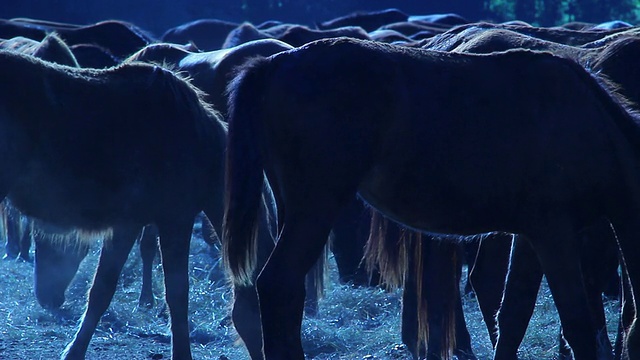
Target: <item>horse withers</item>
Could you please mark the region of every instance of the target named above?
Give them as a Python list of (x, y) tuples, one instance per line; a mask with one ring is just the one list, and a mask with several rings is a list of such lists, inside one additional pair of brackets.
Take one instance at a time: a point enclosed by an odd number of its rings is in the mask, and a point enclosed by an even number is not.
[[(528, 241), (539, 259), (556, 303), (565, 335), (577, 360), (597, 358), (597, 333), (591, 321), (582, 278), (577, 241), (579, 231), (605, 217), (614, 225), (634, 289), (640, 287), (639, 247), (633, 242), (640, 226), (640, 175), (635, 168), (640, 158), (640, 129), (636, 118), (607, 86), (574, 62), (548, 54), (522, 50), (488, 55), (453, 54), (347, 39), (332, 39), (313, 43), (247, 64), (231, 86), (224, 234), (224, 253), (235, 284), (244, 284), (251, 270), (246, 267), (265, 172), (274, 192), (278, 211), (279, 241), (257, 280), (264, 340), (264, 353), (267, 359), (302, 359), (303, 351), (299, 335), (304, 297), (304, 276), (320, 253), (339, 211), (356, 193), (386, 216), (413, 229), (440, 234), (468, 235), (496, 231), (520, 234), (520, 241)], [(632, 325), (627, 341), (629, 357), (638, 358), (639, 338)]]

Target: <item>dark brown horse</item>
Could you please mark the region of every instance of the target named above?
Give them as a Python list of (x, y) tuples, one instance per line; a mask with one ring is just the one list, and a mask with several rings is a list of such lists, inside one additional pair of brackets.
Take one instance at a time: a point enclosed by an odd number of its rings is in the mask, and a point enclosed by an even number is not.
[[(516, 242), (512, 253), (512, 264), (507, 281), (506, 289), (493, 285), (502, 282), (506, 274), (510, 246), (503, 241), (501, 246), (497, 242), (485, 243), (479, 257), (481, 263), (472, 273), (480, 305), (498, 356), (504, 357), (515, 356), (523, 336), (535, 303), (535, 297), (542, 275), (531, 248), (526, 246), (522, 248), (522, 242)], [(638, 38), (625, 32), (613, 34), (598, 41), (599, 47), (580, 48), (544, 40), (505, 29), (468, 28), (466, 32), (458, 33), (458, 39), (464, 41), (449, 49), (458, 52), (484, 53), (507, 50), (518, 47), (549, 51), (557, 55), (572, 59), (603, 74), (618, 85), (621, 93), (631, 100), (637, 103), (639, 96), (639, 72), (636, 64), (640, 50)], [(607, 225), (600, 224), (585, 233), (585, 239), (580, 247), (583, 272), (593, 313), (594, 324), (603, 334), (601, 341), (603, 348), (611, 348), (606, 332), (606, 326), (601, 293), (606, 289), (611, 278), (617, 278), (618, 255), (615, 240), (611, 240), (611, 232)], [(497, 336), (494, 317), (500, 305), (503, 289), (505, 294), (505, 300), (500, 312), (502, 327), (507, 323), (510, 331), (501, 333), (499, 342)], [(440, 41), (433, 41), (431, 45), (437, 47), (448, 46), (457, 43), (445, 38)], [(479, 273), (490, 274), (486, 280)], [(513, 262), (523, 262), (515, 266)], [(593, 237), (601, 238), (594, 242)]]
[[(231, 86), (224, 236), (224, 253), (235, 284), (246, 284), (252, 271), (246, 260), (250, 256), (264, 170), (274, 191), (278, 212), (279, 240), (257, 282), (260, 303), (265, 355), (269, 359), (302, 359), (303, 351), (299, 336), (304, 295), (304, 276), (320, 254), (338, 212), (356, 193), (384, 215), (414, 229), (442, 234), (474, 234), (496, 231), (515, 233), (530, 243), (548, 279), (566, 337), (577, 359), (596, 359), (596, 335), (585, 294), (577, 248), (578, 231), (606, 217), (615, 228), (632, 284), (639, 288), (640, 272), (637, 261), (640, 249), (634, 242), (640, 226), (640, 175), (637, 170), (640, 153), (640, 126), (618, 97), (576, 63), (544, 52), (517, 51), (488, 55), (452, 54), (346, 39), (334, 39), (315, 43), (248, 64)], [(640, 340), (632, 325), (627, 340), (628, 356), (637, 360)]]
[(4, 170), (0, 178), (0, 188), (16, 207), (27, 215), (62, 227), (79, 228), (91, 233), (98, 232), (113, 235), (104, 244), (94, 282), (90, 290), (87, 308), (75, 337), (64, 352), (63, 359), (83, 359), (97, 323), (111, 301), (121, 269), (140, 229), (146, 224), (154, 223), (158, 226), (165, 278), (166, 296), (171, 318), (173, 359), (191, 359), (188, 323), (188, 251), (194, 216), (203, 209), (219, 230), (222, 216), (222, 200), (216, 190), (222, 187), (223, 152), (226, 142), (226, 127), (203, 101), (198, 90), (169, 71), (151, 65), (129, 64), (107, 70), (79, 69), (51, 64), (30, 56), (0, 51), (0, 126), (4, 135), (1, 158)]

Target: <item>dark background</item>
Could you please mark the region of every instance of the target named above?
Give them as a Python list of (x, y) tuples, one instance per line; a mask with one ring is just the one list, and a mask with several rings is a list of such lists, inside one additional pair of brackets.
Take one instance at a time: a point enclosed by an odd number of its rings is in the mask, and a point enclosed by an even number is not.
[(420, 0), (326, 0), (322, 1), (304, 0), (97, 0), (0, 0), (0, 18), (25, 17), (81, 24), (86, 24), (108, 19), (117, 19), (129, 21), (158, 35), (168, 28), (193, 20), (203, 18), (213, 18), (238, 22), (247, 21), (258, 23), (270, 19), (309, 25), (360, 10), (376, 10), (393, 7), (412, 15), (420, 15), (436, 13), (458, 13), (471, 21), (488, 20), (497, 22), (518, 19), (537, 25), (548, 26), (570, 21), (581, 21), (597, 23), (615, 19), (620, 19), (635, 23), (640, 0), (440, 0), (436, 1)]

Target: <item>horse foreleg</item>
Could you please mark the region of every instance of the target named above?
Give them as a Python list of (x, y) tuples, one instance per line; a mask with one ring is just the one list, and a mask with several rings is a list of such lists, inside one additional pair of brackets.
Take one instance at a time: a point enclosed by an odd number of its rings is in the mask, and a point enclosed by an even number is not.
[(259, 276), (257, 282), (262, 322), (264, 345), (264, 353), (267, 360), (284, 360), (305, 359), (300, 336), (305, 294), (305, 276), (320, 255), (327, 240), (331, 227), (332, 219), (327, 219), (329, 212), (318, 212), (308, 211), (304, 213), (308, 216), (301, 216), (287, 208), (283, 231), (266, 265)]
[(152, 229), (151, 227), (156, 225), (147, 225), (142, 231), (140, 235), (140, 240), (139, 247), (142, 260), (142, 285), (139, 300), (139, 306), (148, 308), (152, 308), (155, 302), (152, 285), (152, 275), (153, 261), (158, 250), (157, 233), (156, 229)]
[(495, 351), (494, 359), (506, 360), (517, 359), (517, 350), (524, 336), (535, 306), (536, 297), (543, 274), (534, 252), (527, 240), (521, 238), (513, 241), (508, 272), (504, 287), (504, 292), (500, 309), (497, 315), (498, 335)]
[(87, 308), (81, 320), (79, 328), (73, 339), (63, 352), (62, 359), (71, 360), (84, 359), (90, 340), (101, 317), (108, 307), (115, 292), (120, 273), (127, 259), (129, 253), (135, 241), (139, 228), (123, 227), (115, 227), (113, 231), (113, 238), (104, 240), (96, 273), (89, 294)]
[(165, 296), (169, 310), (172, 336), (171, 343), (173, 360), (188, 360), (192, 359), (190, 348), (188, 316), (189, 287), (188, 264), (190, 242), (194, 218), (188, 219), (168, 221), (158, 223), (165, 286), (166, 290)]

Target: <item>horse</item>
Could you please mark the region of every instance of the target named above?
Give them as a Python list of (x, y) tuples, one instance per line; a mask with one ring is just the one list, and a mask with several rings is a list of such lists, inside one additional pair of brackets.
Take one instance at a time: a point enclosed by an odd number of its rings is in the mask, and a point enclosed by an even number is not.
[(68, 45), (54, 33), (50, 33), (43, 39), (39, 41), (23, 37), (17, 37), (5, 40), (0, 40), (0, 48), (31, 55), (47, 61), (54, 62), (58, 64), (76, 67), (80, 67), (76, 59)]
[[(598, 347), (581, 276), (576, 240), (578, 231), (606, 217), (615, 229), (633, 290), (639, 289), (640, 269), (636, 261), (640, 248), (632, 242), (639, 229), (637, 165), (640, 137), (637, 115), (629, 111), (623, 98), (575, 62), (549, 54), (522, 50), (486, 55), (446, 53), (343, 38), (314, 42), (300, 48), (253, 61), (246, 65), (230, 86), (230, 110), (225, 182), (226, 188), (223, 230), (223, 254), (234, 284), (247, 284), (251, 270), (246, 260), (251, 254), (256, 213), (265, 172), (276, 201), (279, 240), (257, 280), (266, 359), (302, 359), (303, 351), (299, 335), (304, 297), (304, 275), (318, 256), (340, 209), (356, 194), (382, 214), (413, 229), (438, 234), (470, 235), (497, 231), (517, 234), (533, 248), (547, 277), (567, 339), (577, 359), (596, 359)], [(638, 358), (639, 339), (633, 323), (628, 331), (626, 343), (629, 358)]]
[(384, 25), (395, 22), (405, 21), (409, 20), (409, 16), (400, 10), (393, 8), (376, 11), (362, 12), (355, 12), (336, 18), (318, 23), (316, 23), (316, 27), (321, 30), (336, 28), (347, 26), (359, 26), (368, 32), (373, 31)]
[(245, 60), (254, 56), (268, 56), (281, 51), (292, 49), (290, 45), (276, 39), (265, 39), (252, 41), (233, 47), (219, 50), (204, 52), (191, 52), (178, 45), (163, 43), (149, 45), (130, 56), (126, 61), (139, 61), (169, 65), (175, 70), (186, 72), (192, 78), (192, 83), (205, 93), (207, 101), (224, 117), (227, 112), (227, 105), (226, 86), (233, 76), (236, 67), (242, 64)]
[(173, 359), (190, 359), (188, 316), (188, 254), (191, 231), (195, 215), (203, 210), (219, 230), (222, 217), (221, 191), (223, 180), (223, 153), (226, 143), (226, 126), (205, 102), (197, 89), (171, 72), (156, 66), (132, 63), (104, 70), (73, 68), (50, 63), (19, 53), (0, 51), (0, 115), (3, 135), (1, 164), (5, 170), (0, 178), (0, 188), (16, 207), (26, 215), (65, 228), (80, 228), (84, 233), (110, 235), (103, 245), (97, 270), (88, 297), (88, 304), (75, 336), (63, 353), (63, 359), (80, 359), (84, 357), (97, 323), (111, 301), (121, 269), (140, 229), (153, 222), (158, 227), (165, 279), (166, 297), (171, 319)]
[(198, 19), (169, 29), (159, 38), (163, 42), (179, 44), (193, 43), (200, 49), (206, 51), (219, 50), (222, 46), (229, 32), (238, 27), (238, 23), (215, 19)]
[[(515, 356), (534, 307), (536, 294), (542, 277), (542, 271), (532, 271), (540, 265), (532, 262), (536, 258), (529, 248), (511, 250), (509, 244), (503, 241), (502, 245), (486, 244), (490, 249), (482, 249), (478, 257), (483, 262), (471, 274), (474, 284), (479, 288), (478, 299), (493, 343), (499, 353), (509, 353)], [(510, 49), (518, 46), (549, 51), (561, 56), (572, 59), (603, 74), (617, 85), (624, 96), (636, 103), (640, 98), (637, 83), (638, 72), (634, 71), (640, 44), (635, 36), (626, 36), (621, 32), (599, 41), (600, 47), (579, 48), (542, 40), (503, 29), (490, 29), (475, 33), (471, 30), (469, 36), (464, 42), (450, 50), (460, 52), (485, 53)], [(601, 295), (612, 281), (619, 281), (617, 274), (618, 261), (615, 240), (610, 240), (611, 233), (607, 225), (600, 224), (588, 231), (585, 236), (586, 240), (581, 247), (582, 267), (588, 288), (588, 293), (596, 327), (602, 329), (602, 335), (607, 334)], [(512, 262), (523, 262), (510, 268), (505, 293), (505, 301), (515, 301), (514, 308), (499, 312), (503, 323), (510, 322), (512, 331), (504, 333), (500, 342), (494, 330), (497, 326), (494, 317), (499, 308), (503, 290), (502, 286), (496, 286), (505, 279), (509, 254), (517, 258), (512, 258)], [(601, 344), (610, 349), (610, 342), (606, 336), (602, 336)], [(606, 240), (597, 242), (591, 239), (594, 235)], [(513, 286), (519, 294), (514, 297), (510, 290)], [(524, 273), (529, 275), (516, 275), (518, 268)], [(488, 273), (487, 280), (477, 273)], [(567, 348), (561, 344), (561, 351)], [(513, 246), (517, 246), (521, 243), (517, 242)], [(447, 41), (439, 43), (446, 45)], [(520, 329), (514, 330), (514, 325)]]

